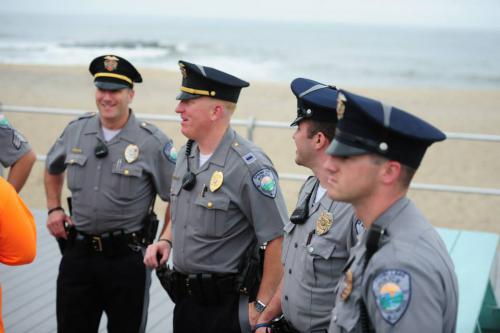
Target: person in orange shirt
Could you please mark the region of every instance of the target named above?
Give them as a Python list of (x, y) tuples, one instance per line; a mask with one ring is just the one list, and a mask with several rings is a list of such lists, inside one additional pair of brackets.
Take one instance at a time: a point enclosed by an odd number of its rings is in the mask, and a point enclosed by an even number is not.
[[(36, 229), (33, 215), (17, 193), (13, 186), (4, 179), (0, 177), (0, 263), (8, 265), (19, 265), (31, 263), (34, 259), (36, 254)], [(1, 286), (0, 288), (0, 333), (4, 333), (3, 323), (1, 315)]]

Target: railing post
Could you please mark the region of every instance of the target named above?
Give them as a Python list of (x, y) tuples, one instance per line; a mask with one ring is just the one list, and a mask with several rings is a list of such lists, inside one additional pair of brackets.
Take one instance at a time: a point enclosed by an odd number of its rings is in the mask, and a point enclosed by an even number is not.
[(252, 117), (249, 117), (247, 125), (247, 138), (248, 140), (253, 142), (253, 133), (256, 126), (256, 119), (254, 116), (250, 116)]

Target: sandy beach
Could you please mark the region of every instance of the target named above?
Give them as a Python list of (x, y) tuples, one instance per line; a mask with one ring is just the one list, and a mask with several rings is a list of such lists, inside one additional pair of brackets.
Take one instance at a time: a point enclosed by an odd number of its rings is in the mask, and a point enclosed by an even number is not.
[[(489, 89), (461, 90), (442, 88), (404, 88), (382, 87), (373, 88), (353, 87), (341, 87), (351, 91), (384, 101), (422, 117), (446, 132), (462, 132), (500, 135), (500, 89)], [(65, 108), (95, 111), (93, 83), (86, 66), (0, 65), (0, 103), (8, 105)], [(413, 182), (493, 188), (500, 188), (500, 147), (499, 143), (447, 140), (430, 148)], [(411, 190), (409, 195), (435, 226), (495, 232), (500, 233), (500, 197)], [(295, 99), (286, 83), (252, 82), (250, 88), (243, 90), (234, 119), (245, 119), (253, 117), (259, 120), (290, 122), (295, 116)], [(174, 115), (180, 78), (180, 73), (161, 70), (140, 69), (145, 83), (137, 85), (133, 109), (138, 113)], [(45, 155), (65, 126), (74, 117), (14, 113), (6, 112), (7, 119), (28, 138), (37, 154)], [(272, 159), (279, 173), (295, 173), (307, 175), (309, 171), (294, 164), (295, 149), (291, 137), (293, 129), (260, 129), (255, 130), (254, 139)], [(45, 208), (43, 184), (43, 164), (38, 161), (22, 194), (30, 207)], [(282, 186), (289, 210), (293, 210), (300, 182), (295, 181), (282, 181)], [(180, 134), (177, 123), (153, 122), (172, 137), (178, 149), (187, 140)], [(237, 128), (244, 136), (247, 131), (243, 128)], [(157, 205), (159, 211), (164, 210), (164, 205)]]

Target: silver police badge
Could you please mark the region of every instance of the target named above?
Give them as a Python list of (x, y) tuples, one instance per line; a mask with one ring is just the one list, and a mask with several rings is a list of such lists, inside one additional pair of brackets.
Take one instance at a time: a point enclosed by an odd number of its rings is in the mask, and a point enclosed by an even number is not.
[(333, 214), (329, 212), (325, 211), (326, 212), (322, 212), (316, 222), (316, 226), (315, 231), (317, 235), (322, 235), (328, 232), (332, 226), (333, 224)]
[(104, 58), (104, 65), (105, 69), (111, 72), (112, 71), (116, 70), (118, 63), (119, 59), (117, 57), (113, 56), (107, 56), (105, 57)]
[(125, 160), (129, 163), (133, 163), (138, 158), (139, 154), (139, 148), (137, 145), (131, 144), (127, 146), (124, 153)]

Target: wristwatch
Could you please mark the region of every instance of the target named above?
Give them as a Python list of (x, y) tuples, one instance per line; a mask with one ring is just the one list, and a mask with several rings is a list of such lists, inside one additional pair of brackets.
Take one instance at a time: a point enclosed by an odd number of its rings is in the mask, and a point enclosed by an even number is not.
[(255, 308), (257, 312), (261, 313), (265, 310), (266, 306), (266, 304), (265, 304), (261, 301), (260, 300), (256, 300), (254, 303)]

